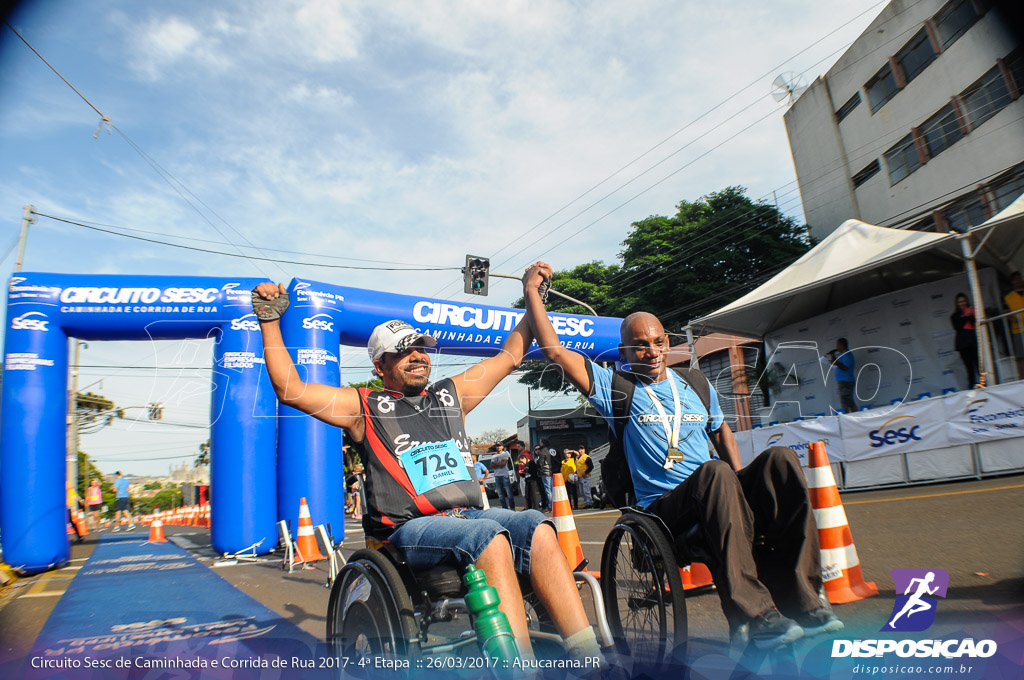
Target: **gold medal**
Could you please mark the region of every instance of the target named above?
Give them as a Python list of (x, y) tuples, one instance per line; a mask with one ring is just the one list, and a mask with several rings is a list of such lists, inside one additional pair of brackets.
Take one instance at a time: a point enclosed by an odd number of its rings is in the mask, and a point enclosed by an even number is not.
[(684, 459), (684, 455), (681, 451), (674, 447), (670, 447), (667, 452), (667, 460), (674, 462), (682, 462)]

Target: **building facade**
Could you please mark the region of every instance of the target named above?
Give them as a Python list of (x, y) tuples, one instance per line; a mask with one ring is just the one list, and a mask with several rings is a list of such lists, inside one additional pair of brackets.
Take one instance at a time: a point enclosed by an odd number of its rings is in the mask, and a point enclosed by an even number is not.
[(1010, 204), (1024, 189), (1024, 59), (1019, 30), (1019, 6), (987, 0), (893, 0), (825, 75), (818, 78), (795, 102), (784, 118), (807, 222), (815, 239), (822, 239), (850, 217), (877, 225), (935, 231), (963, 230), (981, 222)]

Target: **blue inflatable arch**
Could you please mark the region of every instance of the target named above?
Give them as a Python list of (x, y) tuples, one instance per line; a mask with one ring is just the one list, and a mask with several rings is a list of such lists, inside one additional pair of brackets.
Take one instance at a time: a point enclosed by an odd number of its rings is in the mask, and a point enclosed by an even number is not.
[[(250, 290), (265, 279), (155, 276), (114, 276), (26, 273), (11, 277), (9, 285), (0, 425), (0, 524), (5, 561), (25, 572), (39, 572), (68, 561), (70, 552), (66, 531), (65, 490), (68, 337), (90, 340), (162, 340), (215, 337), (211, 405), (211, 539), (217, 552), (236, 552), (263, 539), (260, 551), (268, 552), (277, 546), (276, 521), (287, 518), (297, 527), (300, 497), (308, 499), (314, 524), (331, 523), (340, 541), (344, 524), (342, 431), (277, 403), (264, 366), (261, 334), (251, 308)], [(397, 317), (436, 337), (440, 351), (477, 356), (494, 355), (523, 313), (519, 310), (384, 293), (295, 278), (289, 288), (293, 308), (282, 318), (282, 333), (303, 380), (336, 386), (340, 384), (339, 345), (364, 346), (374, 326)], [(552, 314), (561, 342), (596, 359), (618, 360), (619, 319)], [(529, 357), (540, 356), (535, 346)]]

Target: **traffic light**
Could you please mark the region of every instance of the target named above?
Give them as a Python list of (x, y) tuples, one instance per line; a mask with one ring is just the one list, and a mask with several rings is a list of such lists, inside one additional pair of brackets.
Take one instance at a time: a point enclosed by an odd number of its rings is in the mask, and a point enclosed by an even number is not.
[(468, 294), (481, 295), (487, 296), (488, 292), (489, 266), (490, 266), (489, 259), (478, 256), (467, 255), (463, 271), (464, 275), (464, 292)]

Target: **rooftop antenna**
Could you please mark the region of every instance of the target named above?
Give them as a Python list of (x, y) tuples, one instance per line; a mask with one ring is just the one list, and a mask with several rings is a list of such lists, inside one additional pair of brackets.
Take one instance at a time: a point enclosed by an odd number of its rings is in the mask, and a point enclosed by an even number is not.
[(790, 105), (808, 89), (807, 83), (804, 77), (800, 74), (791, 71), (785, 72), (776, 77), (772, 84), (771, 94), (777, 103), (788, 97)]

